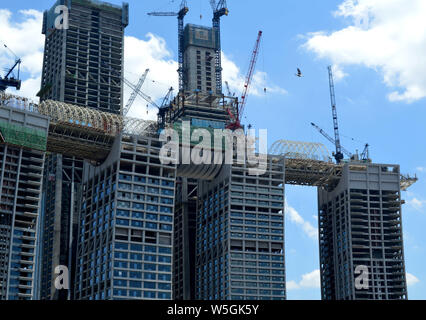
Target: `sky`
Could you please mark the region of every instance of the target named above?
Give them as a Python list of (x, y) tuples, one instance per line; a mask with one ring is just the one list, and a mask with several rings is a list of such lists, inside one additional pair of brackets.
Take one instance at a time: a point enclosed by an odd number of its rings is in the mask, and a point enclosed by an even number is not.
[[(333, 65), (337, 106), (342, 145), (351, 152), (362, 151), (367, 142), (370, 146), (370, 156), (375, 163), (401, 164), (401, 172), (417, 176), (420, 180), (402, 195), (406, 203), (403, 207), (403, 232), (409, 299), (426, 299), (426, 239), (424, 231), (426, 224), (426, 125), (426, 18), (426, 0), (298, 0), (268, 0), (264, 1), (244, 0), (228, 0), (229, 15), (222, 18), (223, 80), (229, 82), (231, 91), (240, 96), (258, 31), (264, 31), (252, 86), (248, 99), (243, 122), (257, 129), (268, 129), (268, 145), (280, 139), (323, 143), (331, 153), (334, 147), (309, 124), (313, 121), (331, 135), (333, 131), (327, 67)], [(135, 83), (146, 68), (151, 69), (142, 90), (156, 101), (161, 101), (170, 86), (177, 88), (177, 20), (172, 17), (151, 17), (145, 13), (153, 11), (177, 11), (181, 0), (160, 0), (150, 1), (130, 0), (130, 24), (125, 31), (125, 77)], [(288, 299), (320, 299), (318, 238), (317, 225), (317, 200), (315, 188), (286, 186), (286, 266)], [(0, 3), (0, 65), (2, 69), (13, 63), (13, 56), (2, 47), (4, 42), (23, 60), (22, 71), (23, 86), (19, 94), (34, 98), (39, 89), (44, 38), (41, 32), (42, 11), (54, 5), (54, 0), (17, 0)], [(189, 13), (184, 22), (211, 26), (212, 11), (208, 0), (188, 0)], [(131, 116), (155, 120), (155, 109), (147, 108), (146, 103), (137, 98), (130, 112)], [(295, 77), (297, 67), (301, 69), (303, 78)], [(131, 92), (125, 88), (125, 102)], [(116, 5), (122, 1), (110, 0)]]

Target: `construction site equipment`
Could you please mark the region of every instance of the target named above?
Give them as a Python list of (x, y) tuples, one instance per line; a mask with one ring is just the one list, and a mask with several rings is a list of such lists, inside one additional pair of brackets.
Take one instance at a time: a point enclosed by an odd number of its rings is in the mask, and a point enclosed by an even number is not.
[(144, 93), (140, 90), (128, 80), (124, 78), (123, 77), (123, 81), (129, 88), (133, 89), (133, 93), (134, 92), (141, 97), (147, 102), (155, 107), (159, 109), (160, 107), (153, 101), (151, 97)]
[[(335, 140), (330, 136), (322, 129), (315, 124), (316, 123), (311, 123), (311, 125), (315, 128), (328, 140), (334, 145), (336, 144)], [(350, 158), (353, 156), (352, 153), (347, 150), (342, 146), (341, 147), (342, 152), (348, 156)], [(334, 153), (333, 156), (335, 156)]]
[(221, 33), (220, 20), (222, 16), (230, 14), (228, 10), (226, 0), (221, 0), (216, 4), (216, 0), (209, 0), (213, 11), (213, 21), (212, 19), (213, 26), (213, 30), (215, 34), (217, 43), (218, 44), (215, 50), (215, 62), (216, 84), (216, 94), (222, 94), (222, 78), (221, 55), (221, 42), (220, 37)]
[(370, 159), (369, 154), (369, 144), (365, 144), (365, 147), (362, 153), (361, 154), (361, 160), (368, 160)]
[(225, 81), (226, 89), (227, 87), (227, 92), (228, 96), (235, 96), (235, 93), (231, 93), (230, 87), (228, 81)]
[[(209, 93), (200, 91), (180, 91), (169, 104), (159, 109), (158, 117), (159, 127), (162, 128), (184, 117), (200, 117), (201, 114), (204, 114), (203, 118), (208, 121), (210, 126), (220, 129), (224, 129), (224, 123), (229, 122), (229, 114), (235, 114), (237, 106), (237, 98), (217, 95), (210, 92)], [(228, 114), (227, 109), (230, 110)]]
[[(39, 105), (21, 97), (3, 93), (0, 97), (0, 104), (41, 114), (49, 117), (50, 121), (47, 143), (47, 151), (86, 159), (98, 162), (105, 160), (112, 148), (115, 138), (121, 133), (132, 135), (143, 135), (147, 136), (158, 135), (158, 122), (131, 118), (87, 108), (50, 100), (44, 101)], [(272, 145), (269, 154), (285, 157), (286, 169), (286, 184), (332, 188), (341, 180), (343, 164), (336, 164), (332, 162), (327, 149), (322, 144), (279, 140)], [(402, 190), (406, 190), (417, 181), (417, 177), (413, 177), (401, 175), (400, 181)], [(347, 165), (361, 166), (364, 164), (352, 164)], [(201, 103), (208, 104), (207, 100)]]
[(331, 100), (332, 114), (333, 118), (334, 134), (335, 138), (334, 138), (336, 150), (334, 157), (337, 163), (340, 163), (342, 159), (343, 161), (344, 156), (342, 152), (342, 149), (340, 139), (338, 124), (337, 111), (335, 95), (333, 74), (331, 66), (328, 66), (329, 78), (330, 96)]
[(167, 93), (165, 97), (164, 96), (163, 101), (160, 107), (161, 108), (162, 108), (166, 107), (170, 100), (172, 96), (174, 90), (171, 86)]
[(179, 12), (175, 13), (176, 12), (151, 12), (147, 15), (154, 16), (178, 16), (178, 61), (179, 67), (178, 71), (179, 75), (179, 90), (182, 91), (184, 86), (183, 77), (184, 79), (183, 70), (183, 58), (184, 52), (183, 54), (184, 40), (184, 16), (188, 13), (189, 9), (187, 6), (187, 1), (183, 0), (181, 3)]
[(0, 121), (0, 142), (23, 147), (42, 151), (46, 151), (47, 133), (43, 131), (25, 127), (17, 124)]
[(146, 69), (144, 74), (142, 75), (134, 89), (124, 109), (123, 110), (123, 116), (125, 116), (127, 115), (137, 96), (139, 91), (140, 91), (142, 86), (146, 79), (149, 69)]
[(243, 94), (242, 92), (241, 101), (237, 109), (237, 115), (233, 115), (228, 108), (228, 112), (231, 118), (231, 123), (227, 127), (228, 129), (233, 130), (241, 129), (242, 128), (241, 124), (241, 120), (243, 115), (247, 100), (247, 98), (252, 79), (259, 51), (260, 43), (262, 35), (262, 31), (259, 31), (258, 34), (251, 58), (249, 68), (244, 85)]
[(418, 181), (418, 180), (417, 176), (411, 177), (408, 175), (401, 175), (400, 180), (401, 190), (403, 191), (407, 191), (408, 188), (412, 186), (412, 185)]
[[(341, 147), (342, 152), (352, 160), (371, 161), (369, 155), (369, 144), (365, 144), (364, 150), (363, 151), (359, 157), (358, 155), (358, 151), (356, 155), (355, 155), (350, 152), (342, 146)], [(335, 140), (330, 136), (322, 129), (315, 124), (316, 123), (311, 123), (312, 126), (316, 129), (328, 140), (334, 145), (335, 145)], [(334, 152), (332, 156), (335, 156)]]
[[(111, 71), (111, 72), (117, 76), (121, 77), (122, 81), (130, 88), (132, 89), (134, 94), (138, 95), (141, 97), (150, 104), (159, 109), (160, 107), (152, 100), (150, 96), (147, 95), (140, 90), (140, 87), (138, 90), (137, 86), (136, 86), (123, 76), (116, 70), (114, 69), (109, 65), (103, 62), (101, 62), (103, 65), (108, 67)], [(123, 113), (124, 115), (124, 111), (123, 109)]]
[[(133, 135), (151, 135), (156, 133), (156, 129), (153, 129), (155, 122), (126, 117), (85, 107), (78, 106), (56, 101), (47, 100), (37, 104), (25, 98), (5, 93), (0, 93), (0, 105), (27, 111), (44, 115), (49, 117), (50, 122), (49, 129), (49, 134), (47, 140), (47, 151), (94, 161), (101, 161), (105, 160), (109, 153), (115, 138), (121, 133)], [(10, 136), (6, 136), (7, 132), (3, 130), (5, 132), (3, 140), (9, 140)]]
[[(0, 75), (0, 91), (4, 91), (9, 87), (13, 87), (17, 89), (15, 90), (20, 90), (21, 87), (20, 72), (21, 59), (16, 56), (13, 51), (4, 44), (4, 47), (14, 55), (15, 59), (15, 61), (12, 67), (8, 70), (6, 74), (3, 78)], [(10, 76), (13, 72), (17, 67), (17, 77)]]
[(270, 148), (269, 153), (277, 155), (284, 155), (288, 158), (308, 159), (329, 162), (330, 158), (328, 149), (324, 145), (320, 143), (311, 143), (295, 141), (283, 140), (277, 140)]

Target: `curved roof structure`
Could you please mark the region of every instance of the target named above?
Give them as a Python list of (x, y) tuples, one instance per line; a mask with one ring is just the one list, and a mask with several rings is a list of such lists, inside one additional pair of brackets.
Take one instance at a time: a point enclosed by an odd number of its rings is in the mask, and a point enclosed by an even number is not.
[(119, 115), (103, 112), (86, 107), (82, 107), (52, 100), (46, 100), (38, 105), (38, 109), (39, 113), (50, 117), (51, 122), (61, 123), (69, 125), (72, 125), (94, 129), (110, 135), (115, 135), (122, 131), (123, 125), (123, 118)]
[(323, 144), (319, 143), (300, 142), (296, 141), (282, 140), (278, 140), (270, 147), (269, 154), (280, 155), (284, 156), (289, 159), (307, 159), (328, 162), (331, 158), (328, 150)]

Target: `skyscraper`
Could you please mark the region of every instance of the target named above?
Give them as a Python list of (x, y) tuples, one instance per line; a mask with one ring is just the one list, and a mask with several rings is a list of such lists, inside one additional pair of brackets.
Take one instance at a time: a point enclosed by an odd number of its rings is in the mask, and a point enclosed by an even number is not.
[(38, 227), (40, 222), (39, 213), (43, 169), (49, 124), (49, 119), (45, 116), (26, 111), (28, 103), (17, 97), (4, 100), (3, 94), (0, 98), (0, 300), (30, 300), (36, 297), (35, 289), (37, 241), (39, 236)]
[[(283, 158), (270, 156), (266, 173), (261, 176), (248, 176), (248, 163), (242, 165), (230, 164), (188, 165), (180, 163), (177, 168), (177, 189), (175, 211), (174, 250), (174, 299), (285, 299), (284, 235), (284, 167)], [(206, 128), (212, 133), (214, 129), (225, 129), (230, 120), (227, 110), (235, 113), (236, 100), (217, 93), (216, 83), (215, 50), (219, 47), (218, 36), (212, 28), (188, 24), (185, 28), (184, 37), (184, 92), (180, 92), (169, 108), (162, 111), (161, 121), (175, 127), (187, 122), (194, 128)]]
[[(105, 2), (88, 0), (58, 0), (52, 8), (44, 13), (42, 32), (45, 36), (45, 45), (41, 89), (39, 93), (41, 101), (50, 99), (117, 114), (121, 113), (123, 87), (121, 79), (123, 71), (124, 30), (128, 23), (128, 4), (117, 6)], [(83, 174), (83, 159), (67, 157), (59, 154), (49, 156), (46, 161), (43, 189), (43, 225), (41, 288), (41, 299), (64, 299), (73, 292), (57, 291), (53, 285), (55, 275), (53, 272), (56, 266), (63, 265), (68, 266), (71, 272), (71, 281), (74, 277), (74, 270), (72, 266), (75, 243), (78, 222), (77, 215), (78, 211), (77, 206), (78, 194)], [(63, 8), (58, 13), (57, 8), (61, 5), (67, 8), (69, 21), (60, 28), (55, 25)]]
[(159, 159), (159, 152), (162, 144), (155, 135), (131, 135), (123, 134), (117, 138), (108, 159), (99, 167), (85, 164), (80, 207), (80, 220), (78, 238), (75, 290), (75, 299), (111, 300), (134, 299), (172, 299), (173, 208), (174, 204), (176, 169), (176, 164), (162, 165)]
[(247, 163), (241, 164), (225, 165), (219, 175), (212, 181), (200, 181), (199, 188), (199, 201), (197, 209), (196, 278), (196, 298), (203, 300), (282, 300), (286, 298), (285, 285), (284, 239), (284, 157), (275, 156), (268, 156), (267, 171), (263, 174), (258, 176), (250, 175)]
[(216, 83), (215, 60), (215, 50), (218, 46), (216, 35), (212, 28), (197, 25), (187, 24), (184, 30), (184, 86), (185, 90), (190, 91), (196, 90), (202, 92), (209, 93), (211, 92), (216, 94)]
[(398, 165), (391, 165), (367, 163), (352, 163), (344, 165), (343, 175), (337, 187), (331, 191), (319, 189), (318, 196), (319, 218), (321, 289), (322, 299), (328, 300), (381, 299), (407, 299), (407, 288), (405, 272), (402, 226), (401, 206), (400, 174)]
[[(99, 1), (87, 0), (58, 0), (51, 9), (44, 13), (42, 32), (45, 36), (45, 45), (40, 96), (42, 101), (48, 99), (60, 101), (76, 105), (85, 106), (116, 114), (120, 114), (122, 103), (122, 84), (124, 41), (124, 31), (129, 21), (128, 4), (124, 3), (122, 7)], [(68, 8), (69, 16), (68, 29), (56, 29), (55, 22), (59, 15), (54, 10), (60, 5), (64, 5)]]

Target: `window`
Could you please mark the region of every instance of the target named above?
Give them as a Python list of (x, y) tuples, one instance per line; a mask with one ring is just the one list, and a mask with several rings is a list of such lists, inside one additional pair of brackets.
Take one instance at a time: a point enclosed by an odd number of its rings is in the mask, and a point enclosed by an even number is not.
[(144, 266), (144, 270), (153, 271), (157, 270), (156, 269), (156, 265), (154, 264), (145, 264)]
[(147, 229), (152, 229), (156, 230), (158, 227), (157, 223), (147, 222), (146, 221), (146, 225), (145, 225)]
[(144, 298), (146, 298), (155, 299), (156, 297), (156, 293), (154, 292), (149, 291), (145, 291), (144, 294)]
[(159, 292), (158, 294), (158, 298), (161, 299), (171, 299), (171, 294), (169, 293)]
[(171, 276), (168, 274), (159, 274), (158, 276), (158, 280), (163, 281), (171, 281)]
[(162, 253), (171, 254), (171, 248), (167, 248), (161, 247), (159, 249), (159, 253)]
[(158, 271), (163, 272), (171, 272), (171, 267), (167, 265), (159, 265), (158, 267)]
[(167, 256), (159, 256), (158, 259), (159, 262), (168, 263), (172, 262), (171, 261), (171, 257)]
[(158, 283), (158, 289), (163, 290), (171, 290), (171, 285), (168, 283)]

